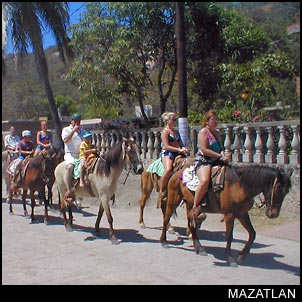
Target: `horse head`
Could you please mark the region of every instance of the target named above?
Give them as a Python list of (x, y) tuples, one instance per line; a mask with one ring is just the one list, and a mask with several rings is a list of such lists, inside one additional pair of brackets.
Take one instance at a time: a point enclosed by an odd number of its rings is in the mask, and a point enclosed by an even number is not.
[(266, 213), (265, 213), (268, 218), (276, 218), (279, 216), (282, 204), (285, 197), (291, 187), (291, 176), (293, 172), (293, 169), (289, 169), (285, 171), (285, 170), (281, 168), (277, 168), (277, 172), (273, 182), (270, 190), (265, 193), (264, 194), (265, 197)]
[(136, 144), (135, 139), (132, 137), (128, 138), (123, 138), (122, 148), (123, 150), (123, 155), (124, 159), (126, 157), (129, 159), (130, 163), (130, 169), (133, 169), (134, 173), (138, 175), (142, 174), (143, 170), (144, 170), (143, 166), (143, 162), (141, 161), (137, 145)]

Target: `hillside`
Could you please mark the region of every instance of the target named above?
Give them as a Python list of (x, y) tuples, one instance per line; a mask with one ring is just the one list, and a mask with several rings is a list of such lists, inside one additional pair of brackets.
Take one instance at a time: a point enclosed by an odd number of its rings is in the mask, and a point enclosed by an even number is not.
[[(2, 120), (27, 119), (37, 119), (41, 116), (46, 116), (48, 111), (48, 103), (43, 88), (39, 81), (33, 55), (29, 54), (24, 57), (23, 65), (16, 68), (15, 59), (13, 55), (6, 56), (7, 75), (2, 77)], [(296, 73), (300, 74), (300, 25), (297, 30), (297, 24), (300, 24), (300, 8), (297, 3), (291, 2), (243, 2), (238, 5), (238, 9), (248, 17), (251, 21), (261, 25), (265, 31), (270, 31), (274, 41), (278, 39), (280, 49), (288, 53), (295, 58), (295, 65)], [(66, 76), (68, 71), (59, 58), (56, 47), (50, 47), (46, 51), (51, 86), (55, 97), (62, 99), (67, 99), (78, 104), (80, 100), (80, 93), (77, 87), (74, 87), (68, 80)], [(286, 36), (286, 32), (295, 24), (295, 32), (290, 36), (291, 44), (286, 44), (282, 39), (281, 43), (279, 37)], [(157, 99), (155, 92), (150, 90), (148, 94), (147, 102), (153, 105), (159, 105), (154, 103)], [(123, 105), (124, 112), (134, 112), (133, 104), (128, 102)], [(172, 105), (177, 102), (177, 96), (172, 95), (170, 98)], [(230, 3), (223, 3), (226, 7), (230, 7)], [(277, 27), (278, 31), (274, 32)]]

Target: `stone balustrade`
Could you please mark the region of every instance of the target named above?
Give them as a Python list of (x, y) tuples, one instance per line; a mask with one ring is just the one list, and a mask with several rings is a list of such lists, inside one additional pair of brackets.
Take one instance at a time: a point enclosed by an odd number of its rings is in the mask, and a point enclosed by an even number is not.
[[(232, 162), (237, 163), (260, 163), (286, 165), (300, 165), (300, 121), (295, 120), (293, 121), (263, 122), (258, 122), (242, 124), (220, 124), (219, 127), (223, 141), (226, 154), (231, 153)], [(148, 161), (159, 157), (161, 149), (161, 140), (160, 136), (162, 128), (153, 128), (148, 130), (129, 130), (129, 134), (136, 137), (138, 147), (140, 151), (142, 159)], [(94, 135), (94, 142), (99, 149), (104, 153), (122, 139), (122, 135), (119, 130), (101, 131), (93, 131)], [(188, 141), (191, 152), (191, 156), (195, 155), (198, 149), (197, 142), (197, 138), (200, 126), (191, 126), (189, 129), (189, 136)]]

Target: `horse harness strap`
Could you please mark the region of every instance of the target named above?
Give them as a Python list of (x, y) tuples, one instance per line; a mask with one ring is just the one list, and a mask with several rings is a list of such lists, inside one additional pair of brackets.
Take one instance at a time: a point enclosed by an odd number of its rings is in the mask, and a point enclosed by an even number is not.
[(278, 178), (278, 176), (276, 176), (272, 187), (272, 190), (270, 202), (271, 206), (273, 206), (273, 199), (275, 192), (275, 188), (277, 184)]

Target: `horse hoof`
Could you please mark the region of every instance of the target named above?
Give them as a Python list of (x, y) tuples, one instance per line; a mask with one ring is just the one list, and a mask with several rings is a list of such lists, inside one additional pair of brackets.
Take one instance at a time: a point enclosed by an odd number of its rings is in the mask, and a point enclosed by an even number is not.
[(202, 246), (200, 249), (199, 247), (198, 254), (198, 255), (205, 256), (207, 256), (208, 255), (206, 251)]
[(71, 226), (69, 225), (65, 225), (65, 227), (68, 232), (72, 232), (73, 230)]
[(162, 243), (162, 247), (165, 248), (170, 248), (169, 244), (167, 242), (163, 242), (165, 243)]
[(50, 223), (48, 219), (44, 219), (44, 224), (46, 225), (50, 225)]
[(37, 224), (39, 222), (35, 219), (31, 219), (31, 222), (29, 223), (33, 224)]
[(24, 217), (27, 217), (28, 216), (28, 212), (26, 211), (24, 211)]
[(230, 257), (229, 259), (228, 257), (228, 262), (231, 268), (232, 267), (238, 267), (238, 265), (236, 261), (234, 261), (236, 260)]
[(10, 210), (9, 215), (14, 215), (14, 213), (15, 212), (11, 211)]
[(243, 255), (239, 255), (236, 260), (237, 264), (242, 264), (244, 261), (245, 257)]
[(146, 227), (147, 226), (143, 223), (141, 223), (139, 224), (141, 229), (145, 229)]
[(116, 236), (112, 237), (111, 236), (110, 240), (113, 245), (117, 245), (121, 242), (115, 237)]

